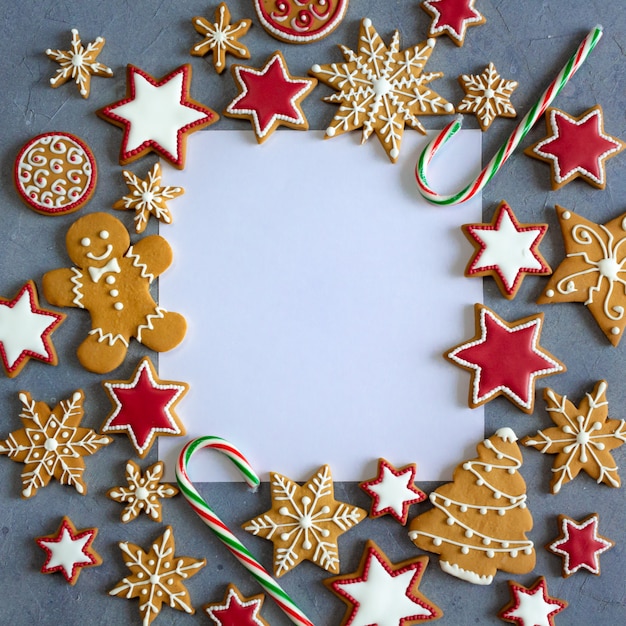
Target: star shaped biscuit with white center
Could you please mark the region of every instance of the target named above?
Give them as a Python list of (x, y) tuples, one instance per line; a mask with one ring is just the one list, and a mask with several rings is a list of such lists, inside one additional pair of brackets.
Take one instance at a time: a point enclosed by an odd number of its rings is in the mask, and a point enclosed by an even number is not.
[(508, 581), (510, 592), (512, 596), (512, 601), (499, 612), (499, 617), (505, 621), (513, 623), (519, 626), (554, 626), (554, 616), (564, 610), (568, 605), (566, 601), (552, 597), (548, 594), (546, 581), (544, 577), (540, 577), (531, 588), (527, 588), (513, 581)]
[(470, 260), (465, 271), (465, 276), (493, 276), (503, 296), (510, 300), (515, 297), (525, 274), (546, 275), (551, 274), (551, 269), (537, 248), (548, 228), (547, 224), (521, 224), (508, 204), (502, 201), (497, 209), (491, 223), (464, 224), (462, 230), (475, 249), (474, 254)]
[(433, 18), (429, 30), (429, 35), (433, 37), (447, 35), (458, 46), (463, 46), (467, 28), (473, 26), (477, 26), (485, 23), (486, 19), (475, 7), (475, 0), (424, 0), (419, 6)]

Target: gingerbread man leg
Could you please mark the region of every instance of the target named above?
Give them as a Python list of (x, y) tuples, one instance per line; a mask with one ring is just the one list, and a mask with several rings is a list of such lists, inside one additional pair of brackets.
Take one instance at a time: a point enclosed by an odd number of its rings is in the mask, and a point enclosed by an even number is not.
[(145, 346), (157, 352), (163, 352), (171, 350), (179, 344), (185, 336), (187, 326), (185, 318), (178, 313), (165, 311), (157, 307), (156, 315), (151, 315), (145, 324), (139, 327), (137, 334), (137, 339)]
[(103, 338), (98, 334), (92, 331), (84, 341), (80, 345), (77, 350), (77, 355), (80, 362), (87, 370), (101, 374), (107, 373), (118, 367), (123, 362), (127, 352), (127, 345), (119, 339), (113, 343), (109, 342), (107, 338)]

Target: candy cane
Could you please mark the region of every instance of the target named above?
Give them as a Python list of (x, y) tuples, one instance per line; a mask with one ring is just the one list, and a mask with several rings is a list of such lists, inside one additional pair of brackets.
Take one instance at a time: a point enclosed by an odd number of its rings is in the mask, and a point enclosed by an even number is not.
[(176, 468), (176, 477), (181, 491), (191, 506), (204, 522), (217, 536), (237, 559), (252, 575), (285, 613), (293, 623), (299, 626), (314, 626), (289, 596), (247, 549), (234, 535), (220, 518), (211, 509), (192, 484), (187, 473), (189, 461), (196, 451), (205, 448), (215, 449), (226, 455), (239, 470), (247, 484), (254, 490), (258, 487), (260, 480), (241, 451), (232, 444), (221, 438), (213, 436), (204, 436), (191, 441), (181, 450)]
[(418, 188), (424, 198), (434, 204), (447, 206), (464, 202), (482, 190), (504, 164), (550, 104), (583, 63), (594, 48), (602, 35), (602, 26), (596, 26), (588, 34), (557, 76), (526, 115), (519, 123), (491, 160), (474, 180), (458, 193), (450, 195), (440, 195), (431, 188), (427, 179), (427, 167), (439, 149), (444, 145), (461, 129), (463, 117), (459, 116), (445, 127), (425, 148), (418, 159), (415, 169), (415, 175)]

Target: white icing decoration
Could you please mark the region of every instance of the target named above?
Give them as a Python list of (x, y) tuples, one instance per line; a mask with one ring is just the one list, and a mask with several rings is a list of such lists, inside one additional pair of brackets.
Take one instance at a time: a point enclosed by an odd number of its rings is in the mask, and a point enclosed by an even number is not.
[(494, 580), (492, 575), (482, 576), (470, 570), (464, 569), (455, 564), (451, 564), (448, 562), (440, 560), (440, 566), (443, 571), (465, 581), (479, 585), (489, 585)]
[(151, 283), (154, 279), (154, 275), (148, 271), (148, 267), (147, 264), (143, 263), (139, 255), (135, 253), (132, 245), (125, 254), (124, 256), (130, 259), (132, 262), (133, 267), (140, 269), (140, 273), (141, 277), (147, 279)]
[(44, 544), (50, 551), (50, 557), (45, 568), (52, 569), (61, 565), (68, 578), (72, 579), (74, 567), (81, 565), (90, 564), (94, 561), (85, 552), (86, 546), (94, 533), (86, 533), (81, 537), (79, 536), (73, 539), (69, 529), (64, 526), (61, 531), (61, 535), (60, 540), (40, 539), (40, 543)]
[(545, 588), (544, 584), (538, 585), (534, 590), (515, 589), (516, 598), (519, 603), (519, 607), (506, 610), (507, 617), (516, 617), (522, 620), (521, 626), (551, 626), (552, 621), (549, 616), (561, 606), (559, 603), (546, 601), (544, 597)]
[(367, 491), (372, 492), (378, 496), (375, 513), (387, 509), (392, 509), (398, 518), (403, 518), (405, 501), (415, 501), (418, 496), (415, 492), (408, 487), (412, 484), (414, 473), (412, 468), (407, 468), (398, 475), (393, 472), (391, 468), (385, 464), (381, 465), (382, 471), (382, 476), (379, 476), (379, 482), (367, 483)]
[(121, 271), (117, 257), (112, 257), (107, 264), (102, 267), (88, 266), (88, 272), (92, 281), (95, 283), (98, 283), (102, 276), (106, 273), (121, 273)]
[(73, 298), (72, 302), (76, 307), (80, 308), (84, 308), (84, 304), (82, 302), (83, 295), (82, 291), (83, 285), (81, 281), (83, 276), (82, 272), (78, 268), (72, 267), (71, 270), (73, 274), (69, 281), (74, 285), (71, 290), (75, 297)]

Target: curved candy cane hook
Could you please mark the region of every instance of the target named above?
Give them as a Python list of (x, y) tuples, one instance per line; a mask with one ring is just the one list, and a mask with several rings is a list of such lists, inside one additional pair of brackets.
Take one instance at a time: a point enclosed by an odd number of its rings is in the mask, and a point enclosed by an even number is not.
[(292, 622), (298, 626), (314, 626), (290, 597), (237, 538), (233, 534), (222, 520), (216, 515), (194, 487), (187, 473), (188, 462), (197, 450), (208, 448), (220, 451), (228, 457), (238, 469), (249, 486), (254, 489), (258, 487), (260, 480), (240, 450), (232, 444), (221, 438), (213, 436), (204, 436), (191, 441), (185, 445), (180, 454), (176, 468), (176, 478), (182, 493), (194, 510), (237, 559), (253, 576), (286, 614)]
[(602, 26), (598, 25), (591, 30), (553, 81), (499, 149), (495, 155), (475, 179), (459, 192), (451, 195), (440, 195), (431, 188), (427, 179), (428, 166), (438, 150), (450, 140), (461, 128), (463, 119), (459, 116), (445, 127), (425, 148), (418, 159), (415, 169), (415, 175), (418, 188), (422, 196), (431, 203), (444, 206), (457, 204), (467, 200), (483, 189), (503, 165), (557, 95), (586, 59), (602, 36)]

